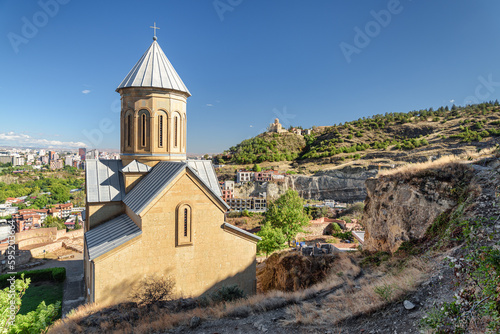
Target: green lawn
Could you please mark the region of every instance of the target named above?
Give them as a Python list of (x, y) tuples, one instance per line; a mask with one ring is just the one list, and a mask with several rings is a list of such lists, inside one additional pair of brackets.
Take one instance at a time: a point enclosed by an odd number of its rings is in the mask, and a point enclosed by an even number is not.
[[(62, 305), (63, 291), (63, 282), (37, 282), (30, 285), (22, 299), (22, 305), (19, 314), (27, 314), (28, 312), (36, 310), (37, 306), (43, 301), (45, 301), (46, 305), (54, 304), (58, 301), (60, 301)], [(57, 319), (61, 317), (61, 312), (60, 309), (58, 314)]]

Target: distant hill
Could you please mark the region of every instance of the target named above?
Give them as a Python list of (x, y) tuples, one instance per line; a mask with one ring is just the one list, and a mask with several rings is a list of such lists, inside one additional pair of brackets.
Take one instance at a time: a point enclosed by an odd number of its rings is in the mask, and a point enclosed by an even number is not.
[(426, 109), (404, 113), (390, 113), (364, 118), (338, 125), (314, 127), (311, 135), (301, 136), (290, 133), (264, 133), (244, 141), (215, 157), (220, 163), (239, 164), (248, 164), (286, 161), (298, 164), (310, 163), (339, 165), (352, 160), (369, 160), (380, 159), (388, 161), (426, 161), (429, 157), (463, 153), (465, 150), (489, 148), (496, 145), (500, 140), (500, 123), (500, 105), (498, 101), (484, 103), (462, 107), (441, 107), (436, 110)]

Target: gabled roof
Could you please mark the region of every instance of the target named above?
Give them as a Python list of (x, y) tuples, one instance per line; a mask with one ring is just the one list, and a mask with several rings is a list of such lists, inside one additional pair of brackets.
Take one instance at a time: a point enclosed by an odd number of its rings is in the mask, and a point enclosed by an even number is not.
[(85, 233), (85, 240), (87, 247), (89, 259), (92, 260), (108, 252), (142, 234), (141, 229), (125, 214), (120, 216), (98, 226)]
[(191, 95), (172, 65), (158, 44), (155, 39), (151, 45), (117, 88), (117, 91), (122, 88), (133, 87), (150, 87), (174, 90), (178, 91)]
[(157, 197), (170, 182), (185, 169), (186, 164), (182, 162), (159, 162), (133, 189), (126, 195), (123, 201), (131, 210), (137, 214), (140, 214), (153, 199)]
[(222, 194), (219, 186), (217, 177), (212, 162), (208, 160), (187, 160), (186, 162), (192, 170), (194, 170), (203, 181), (219, 196), (222, 196)]
[(151, 169), (151, 167), (145, 164), (141, 163), (136, 160), (134, 160), (127, 165), (128, 166), (123, 167), (121, 171), (124, 173), (142, 173), (149, 172)]
[(99, 202), (122, 201), (125, 193), (125, 189), (122, 175), (120, 171), (122, 168), (122, 164), (121, 160), (86, 160), (86, 178), (87, 198), (87, 202), (92, 203)]
[[(210, 185), (211, 180), (216, 177), (213, 169), (200, 169), (198, 170), (208, 173), (203, 177), (193, 168), (186, 162), (158, 162), (152, 169), (125, 197), (123, 201), (132, 211), (139, 215), (140, 215), (147, 206), (183, 171), (187, 168), (197, 177), (200, 182), (204, 184), (221, 204), (227, 208), (229, 208), (226, 203), (222, 200), (218, 182), (215, 182), (215, 188)], [(214, 175), (209, 175), (212, 170)]]

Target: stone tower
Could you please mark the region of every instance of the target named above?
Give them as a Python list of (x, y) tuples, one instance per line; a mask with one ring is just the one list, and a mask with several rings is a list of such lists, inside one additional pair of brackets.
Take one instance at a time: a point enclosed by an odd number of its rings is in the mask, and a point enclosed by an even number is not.
[(151, 45), (121, 83), (116, 90), (121, 96), (121, 114), (120, 118), (121, 130), (120, 151), (124, 167), (131, 161), (136, 160), (152, 167), (161, 161), (173, 161), (186, 160), (186, 132), (187, 128), (186, 107), (187, 98), (191, 95), (179, 76), (157, 42), (155, 36)]

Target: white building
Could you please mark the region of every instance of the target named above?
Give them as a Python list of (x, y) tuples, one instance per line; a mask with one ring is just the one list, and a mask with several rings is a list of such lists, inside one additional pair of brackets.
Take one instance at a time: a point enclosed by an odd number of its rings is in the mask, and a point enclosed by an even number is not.
[(237, 174), (237, 181), (235, 182), (239, 183), (253, 181), (255, 173), (250, 171), (238, 171)]

